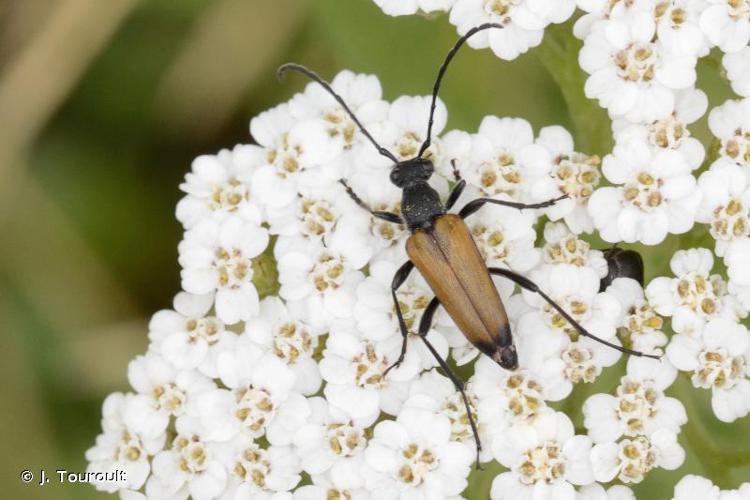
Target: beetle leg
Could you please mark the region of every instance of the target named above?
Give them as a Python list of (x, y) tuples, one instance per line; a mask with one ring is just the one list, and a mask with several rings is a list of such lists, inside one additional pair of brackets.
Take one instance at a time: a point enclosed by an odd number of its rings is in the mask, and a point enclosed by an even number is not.
[(403, 338), (401, 352), (397, 361), (388, 367), (383, 374), (384, 379), (391, 369), (396, 368), (403, 362), (406, 352), (408, 337), (409, 333), (397, 297), (396, 292), (403, 284), (414, 267), (412, 261), (406, 261), (395, 273), (391, 286), (391, 292), (401, 333)]
[(473, 214), (486, 203), (495, 204), (520, 209), (533, 209), (549, 207), (559, 201), (568, 198), (568, 194), (563, 196), (542, 202), (533, 204), (527, 204), (502, 200), (498, 200), (490, 198), (479, 198), (470, 202), (463, 207), (459, 213), (460, 218), (465, 218)]
[(339, 183), (345, 188), (347, 193), (350, 197), (357, 205), (366, 210), (374, 217), (396, 224), (403, 224), (404, 222), (401, 216), (395, 213), (386, 211), (376, 211), (371, 209), (353, 190), (344, 179), (339, 179)]
[(507, 269), (497, 268), (488, 268), (491, 275), (499, 275), (507, 278), (519, 285), (522, 288), (538, 294), (567, 320), (567, 322), (577, 330), (580, 335), (587, 337), (628, 355), (641, 356), (659, 360), (661, 356), (647, 354), (620, 346), (600, 338), (590, 333), (572, 317), (559, 305), (547, 295), (533, 282), (527, 278)]
[(428, 340), (427, 335), (432, 323), (432, 317), (439, 303), (435, 297), (428, 307), (428, 310), (434, 302), (435, 305), (430, 312), (430, 319), (425, 322), (424, 319), (428, 312), (427, 308), (423, 316), (420, 325), (420, 337), (437, 361), (444, 372), (453, 383), (457, 391), (459, 391), (462, 397), (471, 429), (476, 443), (476, 468), (481, 469), (479, 460), (481, 449), (481, 443), (476, 425), (465, 390), (465, 384), (451, 369), (445, 360), (439, 354)]
[(450, 210), (456, 202), (461, 195), (465, 187), (466, 183), (462, 178), (456, 166), (456, 160), (451, 160), (453, 171), (454, 178), (457, 183), (453, 188), (446, 203), (446, 211)]

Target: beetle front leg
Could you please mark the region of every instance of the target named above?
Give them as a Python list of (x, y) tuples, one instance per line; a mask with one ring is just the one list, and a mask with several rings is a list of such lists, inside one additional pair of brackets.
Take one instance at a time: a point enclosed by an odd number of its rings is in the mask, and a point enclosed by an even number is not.
[(502, 200), (498, 200), (490, 198), (479, 198), (470, 202), (463, 207), (459, 213), (460, 218), (465, 218), (471, 215), (481, 208), (486, 203), (494, 204), (519, 209), (533, 209), (549, 207), (562, 200), (568, 198), (568, 194), (563, 196), (542, 202), (533, 204), (527, 204)]
[(451, 369), (445, 360), (439, 354), (429, 341), (427, 335), (432, 326), (434, 315), (440, 303), (436, 296), (434, 297), (425, 309), (420, 321), (418, 333), (420, 337), (437, 361), (442, 369), (453, 383), (455, 388), (461, 394), (465, 407), (470, 426), (476, 443), (476, 468), (480, 468), (479, 458), (481, 450), (481, 443), (474, 417), (469, 404), (468, 398), (465, 392), (465, 384)]
[(452, 190), (446, 203), (446, 211), (450, 210), (454, 205), (458, 199), (461, 195), (466, 185), (466, 181), (462, 178), (457, 168), (455, 159), (451, 161), (454, 178), (457, 183)]
[(404, 222), (401, 216), (395, 213), (386, 211), (376, 211), (369, 207), (353, 190), (344, 179), (339, 179), (339, 183), (343, 186), (350, 197), (357, 205), (369, 212), (372, 216), (396, 224), (403, 224)]
[(389, 366), (383, 373), (383, 379), (387, 375), (390, 370), (397, 367), (403, 362), (406, 352), (408, 337), (409, 333), (397, 297), (396, 292), (403, 284), (408, 277), (414, 266), (411, 261), (407, 261), (395, 273), (391, 286), (391, 292), (400, 330), (403, 338), (401, 352), (399, 357), (396, 362)]
[(589, 332), (558, 304), (541, 290), (534, 282), (525, 277), (507, 269), (497, 268), (488, 268), (490, 274), (505, 277), (516, 283), (522, 288), (538, 294), (559, 313), (563, 316), (570, 325), (577, 330), (579, 334), (601, 343), (628, 355), (641, 356), (659, 360), (661, 356), (647, 354), (626, 348), (597, 337)]

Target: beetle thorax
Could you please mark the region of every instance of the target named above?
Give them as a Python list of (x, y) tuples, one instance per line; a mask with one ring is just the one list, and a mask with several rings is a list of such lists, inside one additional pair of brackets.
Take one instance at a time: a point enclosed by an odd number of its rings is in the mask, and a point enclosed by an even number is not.
[(419, 182), (404, 187), (402, 199), (402, 215), (411, 230), (430, 227), (434, 218), (444, 213), (443, 205), (437, 192), (426, 182)]

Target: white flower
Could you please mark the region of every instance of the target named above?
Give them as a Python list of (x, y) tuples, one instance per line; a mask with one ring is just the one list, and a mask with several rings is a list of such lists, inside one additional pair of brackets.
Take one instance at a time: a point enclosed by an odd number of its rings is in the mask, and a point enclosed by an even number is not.
[[(327, 135), (337, 143), (335, 151), (347, 151), (358, 145), (371, 148), (372, 147), (351, 118), (334, 98), (317, 83), (311, 82), (306, 87), (304, 92), (295, 95), (289, 102), (289, 112), (295, 121), (322, 120), (326, 128)], [(389, 106), (382, 98), (382, 88), (376, 75), (358, 74), (345, 70), (338, 73), (330, 83), (333, 90), (341, 97), (365, 128), (386, 119)]]
[[(371, 261), (386, 259), (401, 262), (407, 259), (404, 247), (404, 242), (409, 233), (404, 224), (395, 224), (372, 216), (360, 207), (355, 207), (348, 210), (345, 216), (345, 224), (352, 223), (365, 234), (368, 252), (373, 255)], [(348, 184), (368, 206), (374, 210), (391, 212), (397, 214), (401, 212), (402, 191), (389, 181), (389, 170), (382, 168), (374, 168), (367, 166), (361, 166), (346, 178)], [(433, 179), (440, 178), (433, 175)]]
[(188, 370), (196, 368), (205, 375), (213, 377), (217, 375), (215, 363), (215, 357), (223, 340), (236, 334), (226, 330), (224, 323), (214, 316), (209, 316), (208, 313), (213, 304), (213, 294), (196, 295), (181, 291), (175, 297), (173, 303), (174, 310), (161, 310), (154, 314), (149, 323), (149, 336), (151, 349), (159, 354), (175, 368), (181, 370)]
[(667, 354), (670, 360), (678, 369), (692, 372), (691, 379), (693, 386), (712, 390), (712, 408), (717, 417), (724, 422), (731, 422), (750, 413), (750, 380), (748, 380), (748, 347), (750, 343), (750, 335), (746, 327), (729, 319), (719, 318), (710, 321), (706, 324), (703, 334), (700, 338), (694, 338), (684, 334), (675, 335), (667, 348)]
[(149, 437), (158, 437), (166, 431), (171, 417), (178, 417), (186, 412), (186, 408), (199, 393), (216, 388), (215, 384), (209, 379), (196, 371), (177, 371), (159, 355), (155, 353), (148, 353), (144, 356), (138, 356), (128, 364), (128, 380), (138, 394), (131, 396), (131, 400), (123, 411), (123, 417), (129, 428), (142, 435)]
[(671, 53), (699, 57), (703, 57), (709, 53), (710, 45), (706, 36), (701, 30), (699, 24), (701, 15), (706, 6), (706, 0), (670, 0), (656, 3), (654, 7), (654, 15), (656, 19), (658, 39)]
[(294, 433), (305, 420), (310, 412), (305, 398), (293, 391), (296, 377), (289, 367), (271, 352), (265, 352), (247, 339), (239, 339), (234, 346), (229, 346), (220, 353), (217, 360), (221, 382), (228, 389), (218, 389), (201, 393), (195, 400), (195, 406), (190, 412), (198, 417), (206, 437), (212, 440), (225, 441), (233, 439), (239, 435), (246, 435), (255, 438), (265, 435), (272, 444), (284, 446), (290, 443)]
[(701, 15), (700, 26), (711, 42), (716, 45), (724, 52), (737, 52), (747, 45), (750, 40), (750, 7), (745, 0), (736, 1), (732, 0), (706, 0), (709, 4)]
[(176, 421), (176, 437), (172, 440), (170, 448), (159, 453), (154, 457), (152, 465), (153, 477), (158, 480), (161, 491), (159, 498), (175, 495), (182, 490), (183, 495), (189, 493), (191, 497), (197, 500), (205, 500), (217, 498), (226, 486), (227, 476), (227, 469), (219, 459), (219, 444), (205, 439), (201, 432), (200, 426), (195, 419), (182, 417)]
[(636, 500), (636, 497), (631, 489), (623, 485), (616, 485), (612, 486), (606, 490), (598, 483), (594, 483), (590, 485), (582, 486), (578, 491), (574, 500)]
[(632, 122), (653, 121), (667, 117), (674, 109), (674, 90), (689, 88), (695, 81), (695, 57), (669, 53), (661, 43), (652, 41), (657, 29), (652, 15), (645, 12), (638, 12), (626, 21), (612, 19), (595, 24), (591, 32), (586, 38), (579, 56), (579, 65), (591, 75), (585, 83), (586, 97), (598, 99), (601, 105), (609, 110), (611, 117), (623, 117)]
[(699, 140), (691, 136), (688, 126), (696, 121), (705, 114), (708, 104), (708, 99), (705, 93), (694, 88), (674, 92), (675, 108), (673, 112), (664, 118), (645, 123), (633, 124), (624, 119), (617, 119), (613, 121), (613, 128), (616, 144), (626, 143), (634, 139), (646, 142), (651, 146), (664, 150), (672, 150), (680, 152), (692, 169), (700, 168), (705, 156), (705, 149)]
[(721, 142), (719, 153), (724, 157), (733, 161), (738, 165), (746, 167), (750, 166), (750, 98), (739, 100), (729, 100), (709, 112), (709, 126), (712, 132)]
[(574, 492), (573, 485), (585, 485), (595, 482), (590, 458), (591, 442), (587, 436), (575, 436), (573, 424), (567, 416), (560, 412), (547, 412), (536, 419), (532, 425), (519, 425), (495, 437), (492, 447), (494, 455), (499, 462), (512, 470), (496, 477), (492, 484), (491, 496), (492, 500), (507, 499), (531, 499), (532, 495), (550, 498), (573, 498)]
[[(373, 340), (382, 340), (400, 332), (391, 291), (391, 283), (397, 269), (397, 265), (384, 259), (370, 264), (370, 275), (356, 288), (357, 302), (354, 311), (354, 315), (358, 329), (362, 332), (363, 337)], [(423, 312), (433, 295), (428, 286), (416, 271), (412, 271), (406, 282), (401, 286), (397, 292), (404, 320), (409, 331), (415, 334)]]
[(315, 240), (285, 239), (279, 238), (275, 248), (278, 266), (280, 288), (279, 295), (286, 300), (289, 306), (297, 305), (305, 312), (303, 318), (315, 327), (330, 325), (333, 320), (351, 317), (355, 302), (354, 291), (363, 278), (362, 272), (358, 271), (367, 261), (367, 255), (357, 254), (358, 247), (356, 238), (350, 238), (348, 231), (337, 231), (332, 238), (331, 244), (327, 247)]
[(594, 474), (597, 481), (604, 482), (611, 481), (616, 477), (624, 483), (638, 483), (642, 481), (647, 473), (653, 469), (658, 467), (670, 470), (676, 469), (684, 462), (685, 452), (677, 442), (677, 437), (674, 432), (666, 429), (659, 429), (649, 437), (641, 436), (631, 439), (623, 439), (617, 443), (609, 442), (594, 445), (591, 452)]
[(608, 264), (602, 251), (591, 248), (589, 243), (579, 238), (570, 230), (566, 224), (561, 222), (557, 223), (548, 222), (544, 227), (544, 235), (545, 245), (543, 251), (543, 262), (549, 265), (568, 264), (580, 267), (587, 267), (593, 270), (599, 278), (604, 278), (608, 273)]
[(750, 238), (750, 170), (739, 166), (725, 158), (720, 158), (712, 164), (710, 169), (702, 174), (698, 181), (703, 197), (695, 219), (708, 224), (711, 235), (716, 241), (716, 255), (724, 256), (734, 241)]
[[(327, 500), (336, 499), (359, 500), (372, 500), (371, 493), (362, 487), (350, 487), (348, 479), (341, 482), (334, 481), (326, 475), (316, 475), (312, 477), (313, 484), (299, 487), (294, 492), (294, 500)], [(355, 471), (350, 471), (349, 477), (356, 476), (360, 476), (360, 470)], [(366, 463), (359, 469), (367, 469)]]
[(508, 60), (512, 60), (541, 43), (545, 27), (552, 23), (562, 23), (572, 15), (575, 8), (574, 0), (458, 0), (450, 12), (450, 22), (457, 26), (459, 34), (464, 34), (470, 29), (483, 23), (491, 22), (503, 25), (503, 29), (494, 29), (481, 32), (469, 39), (468, 44), (475, 48), (484, 48), (489, 46), (498, 57)]
[(274, 497), (275, 493), (290, 491), (300, 482), (300, 473), (299, 460), (290, 447), (282, 446), (270, 446), (264, 449), (247, 436), (242, 437), (222, 445), (218, 450), (217, 456), (224, 465), (228, 473), (227, 487), (219, 498), (226, 500)]
[(671, 384), (676, 376), (676, 369), (667, 362), (636, 358), (631, 358), (627, 375), (622, 377), (615, 396), (607, 394), (596, 394), (587, 399), (583, 407), (584, 423), (593, 442), (598, 443), (618, 440), (621, 436), (634, 437), (640, 435), (650, 436), (659, 429), (667, 429), (679, 434), (680, 427), (688, 421), (684, 406), (676, 398), (666, 397), (663, 391)]
[(264, 156), (264, 164), (254, 170), (251, 181), (252, 195), (271, 209), (283, 207), (291, 203), (296, 195), (298, 185), (319, 185), (326, 181), (333, 181), (325, 176), (319, 167), (340, 152), (341, 143), (327, 133), (328, 124), (322, 119), (296, 120), (292, 115), (288, 104), (282, 104), (257, 116), (250, 121), (250, 133), (260, 146), (255, 146), (256, 154)]
[(257, 148), (239, 144), (232, 150), (222, 150), (216, 155), (201, 155), (192, 162), (192, 172), (185, 175), (185, 182), (179, 186), (187, 195), (178, 202), (176, 212), (177, 218), (188, 230), (205, 218), (211, 216), (220, 221), (230, 215), (236, 215), (249, 222), (260, 224), (262, 213), (261, 208), (251, 194), (250, 180), (256, 167), (265, 163)]
[(132, 401), (132, 397), (121, 393), (112, 393), (105, 399), (102, 409), (102, 427), (103, 433), (96, 437), (96, 445), (86, 451), (86, 459), (90, 462), (87, 467), (87, 472), (107, 472), (124, 471), (123, 482), (98, 482), (93, 485), (100, 491), (114, 492), (122, 488), (139, 489), (145, 482), (150, 472), (149, 457), (160, 451), (163, 447), (165, 439), (165, 434), (147, 438), (128, 428), (124, 421), (124, 415)]
[(311, 395), (317, 392), (321, 383), (321, 379), (317, 364), (313, 358), (313, 354), (318, 344), (318, 338), (321, 332), (293, 316), (282, 301), (276, 297), (269, 297), (260, 302), (260, 316), (247, 322), (245, 326), (245, 337), (265, 350), (272, 352), (280, 359), (285, 362), (294, 373), (296, 377), (295, 389), (305, 395)]
[(392, 415), (397, 414), (403, 402), (407, 398), (409, 381), (415, 377), (419, 370), (418, 356), (412, 351), (407, 350), (406, 356), (400, 367), (392, 369), (384, 378), (384, 371), (397, 360), (401, 349), (401, 336), (392, 336), (380, 342), (376, 342), (359, 338), (347, 325), (335, 325), (329, 335), (320, 365), (321, 376), (328, 382), (324, 391), (326, 398), (333, 407), (348, 414), (356, 424), (366, 426), (371, 425), (377, 418), (381, 410)]
[(750, 276), (747, 271), (750, 265), (750, 239), (742, 239), (733, 243), (727, 251), (724, 260), (727, 267), (727, 273), (730, 279), (728, 286), (729, 291), (733, 294), (744, 308), (744, 312), (740, 315), (744, 318), (749, 309), (750, 311)]
[(750, 96), (750, 47), (746, 47), (737, 52), (725, 54), (722, 61), (728, 78), (735, 93), (745, 97)]
[(288, 205), (269, 211), (268, 215), (269, 233), (286, 236), (300, 236), (313, 239), (327, 239), (345, 215), (352, 210), (358, 210), (341, 185), (337, 184), (331, 184), (323, 187), (315, 188), (301, 187), (299, 195)]
[(577, 20), (574, 26), (574, 35), (580, 39), (585, 39), (591, 31), (592, 27), (599, 21), (611, 18), (626, 22), (630, 21), (631, 17), (644, 13), (652, 14), (654, 10), (654, 4), (653, 0), (631, 0), (625, 1), (617, 0), (613, 1), (603, 0), (576, 0), (577, 6), (586, 13)]
[(362, 466), (367, 439), (364, 428), (352, 422), (347, 415), (330, 406), (323, 398), (316, 397), (309, 400), (312, 412), (306, 423), (297, 430), (294, 437), (295, 450), (301, 461), (301, 468), (314, 477), (327, 473), (333, 483), (349, 488), (360, 488), (364, 486), (364, 479), (355, 471)]
[(745, 500), (750, 497), (750, 483), (743, 483), (737, 490), (721, 490), (709, 479), (699, 476), (690, 474), (685, 476), (679, 481), (675, 487), (673, 500)]
[[(533, 344), (539, 344), (534, 349), (541, 354), (529, 368), (537, 371), (548, 362), (548, 358), (562, 359), (563, 365), (556, 365), (566, 381), (567, 393), (571, 390), (574, 383), (594, 381), (604, 367), (613, 365), (620, 357), (620, 352), (586, 337), (579, 338), (579, 333), (565, 318), (538, 295), (524, 291), (525, 300), (539, 309), (523, 315), (518, 323), (518, 337), (536, 338)], [(599, 277), (589, 268), (562, 264), (557, 266), (548, 266), (532, 273), (532, 278), (542, 290), (591, 333), (605, 340), (616, 343), (616, 327), (621, 307), (616, 297), (607, 292), (599, 293)], [(543, 368), (550, 369), (552, 365)]]
[(247, 223), (235, 216), (220, 223), (210, 219), (204, 220), (185, 233), (185, 237), (178, 247), (183, 289), (188, 292), (198, 294), (216, 293), (215, 300), (216, 315), (223, 322), (229, 324), (248, 319), (258, 312), (258, 293), (252, 281), (254, 272), (252, 259), (260, 254), (268, 245), (268, 235), (266, 230), (253, 223)]
[(550, 155), (550, 170), (538, 180), (533, 180), (532, 198), (538, 201), (546, 201), (566, 194), (569, 198), (559, 201), (544, 211), (552, 221), (563, 219), (574, 233), (593, 232), (593, 223), (586, 209), (586, 204), (601, 178), (600, 166), (601, 160), (597, 155), (587, 155), (575, 151), (572, 135), (561, 126), (549, 126), (541, 129), (535, 143), (544, 147)]
[(700, 476), (694, 475), (685, 475), (675, 486), (673, 500), (693, 500), (697, 499), (712, 500), (719, 500), (720, 496), (720, 489), (710, 480)]
[[(482, 425), (480, 429), (485, 430), (493, 436), (508, 431), (510, 426), (518, 424), (530, 424), (541, 415), (550, 411), (545, 402), (546, 399), (555, 400), (560, 399), (558, 389), (561, 385), (552, 374), (556, 370), (549, 370), (538, 375), (524, 369), (513, 372), (501, 369), (496, 363), (491, 362), (488, 358), (482, 357), (475, 364), (475, 374), (470, 381), (471, 390), (477, 397), (477, 414)], [(563, 363), (557, 359), (558, 364)]]
[(459, 494), (467, 486), (467, 478), (474, 455), (465, 445), (450, 440), (451, 434), (451, 426), (448, 418), (425, 410), (413, 408), (403, 408), (395, 421), (382, 421), (375, 427), (374, 434), (365, 451), (365, 457), (368, 465), (378, 473), (368, 485), (368, 489), (378, 492), (378, 498), (440, 498)]
[(644, 291), (640, 284), (631, 278), (616, 278), (606, 290), (616, 296), (621, 303), (623, 315), (618, 326), (618, 332), (625, 343), (630, 345), (632, 349), (642, 352), (649, 353), (667, 344), (667, 337), (662, 330), (664, 324), (663, 320), (656, 312), (644, 295)]
[[(462, 397), (448, 377), (440, 375), (436, 370), (431, 370), (424, 373), (411, 384), (409, 397), (404, 404), (404, 408), (419, 408), (431, 411), (436, 414), (448, 417), (451, 424), (451, 440), (465, 444), (471, 452), (476, 453), (476, 443), (466, 410), (466, 406)], [(484, 462), (491, 460), (491, 454), (488, 448), (491, 434), (490, 426), (485, 423), (477, 411), (479, 400), (473, 389), (473, 385), (470, 381), (464, 389), (483, 447), (480, 459)]]
[[(536, 234), (533, 226), (536, 221), (536, 217), (532, 210), (519, 211), (514, 208), (488, 204), (465, 221), (480, 252), (488, 267), (499, 267), (508, 268), (521, 273), (528, 271), (535, 266), (540, 257), (540, 253), (534, 246)], [(477, 195), (467, 199), (481, 197)]]
[(458, 158), (457, 165), (468, 185), (477, 188), (484, 197), (507, 197), (517, 200), (524, 200), (529, 197), (527, 192), (531, 185), (529, 181), (545, 175), (551, 170), (549, 153), (540, 145), (534, 144), (534, 134), (531, 126), (526, 120), (519, 118), (500, 118), (493, 116), (487, 116), (481, 122), (478, 133), (470, 135), (462, 132), (452, 132), (446, 135), (445, 142), (450, 148), (446, 147), (446, 158)]
[(651, 281), (645, 290), (649, 301), (659, 314), (673, 317), (672, 326), (675, 332), (698, 336), (707, 320), (719, 317), (724, 317), (736, 320), (744, 317), (744, 313), (726, 289), (726, 284), (719, 274), (709, 274), (713, 266), (713, 255), (708, 249), (677, 250), (670, 261), (670, 266), (676, 278), (658, 277)]
[(419, 11), (426, 13), (438, 11), (448, 11), (457, 0), (374, 0), (377, 5), (387, 14), (393, 16), (397, 16), (415, 14)]
[[(357, 302), (354, 308), (354, 316), (358, 330), (362, 332), (362, 336), (368, 340), (379, 341), (393, 336), (402, 337), (391, 292), (391, 284), (397, 269), (396, 265), (389, 261), (381, 260), (370, 265), (370, 275), (356, 289)], [(397, 296), (402, 314), (409, 333), (407, 351), (418, 354), (423, 370), (437, 365), (437, 361), (418, 336), (418, 326), (425, 309), (434, 295), (417, 271), (412, 271), (410, 276), (397, 292)], [(427, 334), (427, 338), (443, 358), (447, 357), (449, 347), (445, 338), (433, 328)]]
[[(400, 160), (407, 160), (415, 157), (427, 135), (427, 128), (432, 96), (400, 96), (392, 103), (388, 113), (388, 120), (384, 125), (382, 145), (386, 147)], [(423, 153), (423, 157), (428, 158), (437, 164), (440, 160), (440, 141), (439, 136), (446, 124), (448, 115), (446, 105), (438, 98), (436, 104), (432, 131), (431, 146)], [(368, 148), (371, 155), (375, 148)]]
[(605, 176), (613, 183), (620, 186), (599, 188), (591, 197), (588, 208), (601, 237), (608, 242), (633, 242), (638, 241), (647, 245), (654, 245), (662, 242), (668, 233), (677, 234), (685, 233), (693, 226), (695, 213), (701, 198), (701, 194), (691, 173), (691, 167), (682, 155), (673, 150), (655, 151), (647, 144), (636, 140), (615, 146), (613, 154), (605, 157), (603, 168)]

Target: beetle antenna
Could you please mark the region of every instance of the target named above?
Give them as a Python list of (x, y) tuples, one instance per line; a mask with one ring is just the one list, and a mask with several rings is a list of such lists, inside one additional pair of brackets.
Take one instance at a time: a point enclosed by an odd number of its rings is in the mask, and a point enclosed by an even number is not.
[(317, 73), (302, 65), (294, 63), (288, 63), (279, 67), (277, 71), (277, 78), (282, 81), (285, 73), (288, 71), (294, 71), (303, 74), (323, 87), (343, 108), (363, 133), (375, 147), (380, 154), (390, 159), (395, 163), (399, 163), (399, 161), (390, 151), (383, 147), (375, 140), (361, 123), (345, 102), (342, 97), (335, 92), (327, 81), (323, 80)]
[(462, 45), (472, 36), (478, 32), (491, 28), (503, 28), (503, 26), (497, 23), (485, 23), (469, 30), (466, 34), (459, 38), (455, 44), (448, 53), (444, 61), (439, 69), (437, 77), (433, 87), (432, 98), (430, 112), (428, 123), (427, 136), (424, 142), (421, 146), (418, 153), (417, 158), (421, 158), (423, 154), (431, 144), (431, 134), (432, 130), (437, 97), (443, 77), (450, 63)]

